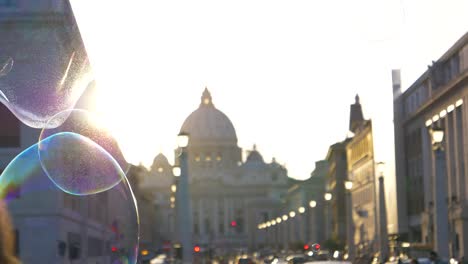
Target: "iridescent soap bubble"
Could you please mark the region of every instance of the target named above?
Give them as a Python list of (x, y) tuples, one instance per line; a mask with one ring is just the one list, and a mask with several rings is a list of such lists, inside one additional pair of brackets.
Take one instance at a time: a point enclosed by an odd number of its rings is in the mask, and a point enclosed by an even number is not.
[[(77, 255), (76, 262), (99, 263), (126, 263), (133, 264), (137, 262), (139, 231), (139, 219), (135, 197), (127, 178), (123, 177), (121, 181), (111, 189), (97, 194), (79, 196), (66, 193), (59, 189), (44, 172), (39, 161), (37, 143), (24, 151), (12, 160), (0, 176), (0, 198), (6, 200), (17, 229), (21, 235), (22, 247), (35, 250), (21, 250), (19, 257), (23, 263), (60, 263), (65, 262), (73, 255)], [(58, 251), (60, 247), (65, 248), (64, 256), (59, 256)]]
[(50, 122), (57, 123), (61, 123), (61, 125), (52, 129), (43, 129), (40, 135), (38, 144), (39, 158), (42, 166), (45, 172), (56, 185), (64, 191), (72, 194), (83, 195), (101, 192), (111, 188), (120, 182), (125, 174), (122, 168), (127, 169), (128, 165), (124, 158), (116, 141), (105, 127), (100, 126), (101, 122), (93, 115), (87, 111), (74, 109), (63, 111), (51, 118)]
[(72, 12), (65, 0), (59, 0), (63, 4), (54, 5), (58, 7), (57, 16), (27, 17), (28, 6), (21, 12), (9, 12), (0, 16), (0, 102), (6, 105), (15, 116), (27, 125), (36, 128), (43, 128), (51, 117), (63, 110), (73, 108), (81, 95), (93, 79), (91, 69), (81, 36)]
[[(88, 138), (104, 149), (107, 153), (115, 159), (122, 169), (126, 172), (128, 171), (129, 165), (126, 161), (121, 151), (117, 141), (104, 124), (105, 122), (96, 115), (86, 110), (80, 109), (73, 109), (69, 110), (66, 110), (59, 113), (52, 117), (48, 122), (47, 127), (53, 127), (55, 128), (43, 129), (41, 132), (39, 139), (39, 150), (41, 151), (39, 157), (41, 157), (42, 151), (47, 146), (41, 143), (41, 141), (55, 134), (66, 132), (71, 132)], [(60, 143), (55, 140), (54, 143)]]

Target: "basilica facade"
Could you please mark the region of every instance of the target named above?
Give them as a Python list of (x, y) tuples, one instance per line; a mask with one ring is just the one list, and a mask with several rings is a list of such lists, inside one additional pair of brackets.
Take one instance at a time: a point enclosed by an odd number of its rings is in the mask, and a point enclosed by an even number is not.
[[(206, 88), (202, 94), (200, 106), (188, 116), (182, 125), (180, 131), (190, 134), (189, 144), (187, 148), (193, 225), (192, 230), (193, 243), (204, 248), (216, 248), (221, 253), (232, 250), (244, 250), (256, 248), (267, 243), (266, 236), (257, 232), (258, 223), (264, 222), (276, 216), (288, 189), (288, 181), (287, 170), (274, 159), (270, 162), (265, 162), (262, 156), (254, 146), (245, 159), (242, 158), (242, 150), (237, 143), (237, 136), (234, 126), (227, 116), (215, 107), (210, 93)], [(174, 186), (175, 178), (172, 173), (172, 166), (164, 155), (160, 154), (154, 160), (153, 164), (148, 174), (140, 183), (140, 188), (156, 200), (156, 224), (154, 237), (158, 244), (168, 244), (172, 242), (177, 242), (176, 211), (175, 190)]]

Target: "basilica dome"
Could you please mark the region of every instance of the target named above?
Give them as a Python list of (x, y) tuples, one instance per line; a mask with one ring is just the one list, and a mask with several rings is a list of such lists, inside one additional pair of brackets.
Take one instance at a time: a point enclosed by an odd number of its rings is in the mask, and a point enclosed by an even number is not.
[(237, 136), (233, 124), (225, 114), (214, 107), (211, 95), (206, 87), (201, 98), (201, 102), (199, 107), (187, 117), (182, 126), (180, 131), (190, 134), (190, 145), (219, 144), (226, 145), (224, 144), (233, 145), (237, 145)]

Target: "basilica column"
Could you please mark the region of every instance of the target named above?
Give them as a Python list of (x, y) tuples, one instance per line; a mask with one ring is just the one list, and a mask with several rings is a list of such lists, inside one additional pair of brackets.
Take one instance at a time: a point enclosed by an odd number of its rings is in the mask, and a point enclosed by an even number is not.
[(199, 222), (199, 235), (200, 239), (204, 239), (203, 238), (205, 234), (204, 225), (204, 217), (203, 202), (203, 198), (201, 198), (200, 197), (198, 206), (199, 210), (198, 218)]
[(227, 198), (226, 197), (222, 200), (224, 200), (224, 227), (225, 227), (224, 231), (224, 235), (226, 236), (230, 234), (229, 229), (229, 213), (230, 215), (229, 206), (229, 202)]
[(213, 211), (213, 220), (214, 218), (213, 225), (213, 232), (214, 238), (216, 238), (218, 237), (219, 229), (219, 204), (218, 200), (220, 200), (216, 197), (213, 201), (213, 208), (212, 213)]

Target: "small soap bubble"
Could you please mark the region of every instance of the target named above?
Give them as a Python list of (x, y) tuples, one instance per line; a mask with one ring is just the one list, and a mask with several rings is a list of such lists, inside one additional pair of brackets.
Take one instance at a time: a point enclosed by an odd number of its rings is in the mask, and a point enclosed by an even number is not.
[[(14, 158), (8, 165), (0, 176), (0, 199), (6, 200), (11, 216), (25, 223), (37, 223), (33, 225), (24, 225), (21, 230), (26, 242), (33, 240), (32, 236), (39, 236), (46, 245), (51, 232), (58, 235), (58, 241), (69, 241), (72, 237), (79, 241), (87, 241), (99, 245), (99, 263), (121, 263), (136, 264), (138, 255), (139, 229), (139, 217), (135, 197), (128, 181), (125, 176), (112, 188), (96, 194), (82, 195), (74, 195), (63, 191), (53, 183), (43, 170), (38, 157), (38, 144), (34, 144)], [(37, 263), (37, 255), (32, 254), (21, 254), (23, 263)], [(41, 223), (48, 228), (37, 228), (38, 218), (48, 212), (55, 212), (41, 218)], [(80, 244), (68, 244), (68, 252), (78, 249)], [(43, 248), (44, 251), (56, 252), (55, 242), (54, 247), (49, 249)], [(88, 219), (86, 222), (81, 219)], [(78, 224), (79, 228), (74, 228)]]
[(126, 172), (129, 166), (122, 154), (116, 140), (112, 137), (111, 133), (102, 126), (100, 120), (86, 110), (73, 109), (64, 111), (54, 116), (49, 122), (58, 123), (62, 125), (52, 129), (43, 129), (40, 135), (38, 145), (39, 160), (45, 172), (56, 185), (64, 191), (73, 194), (80, 195), (84, 195), (102, 192), (111, 188), (120, 182), (125, 175), (124, 168)]

